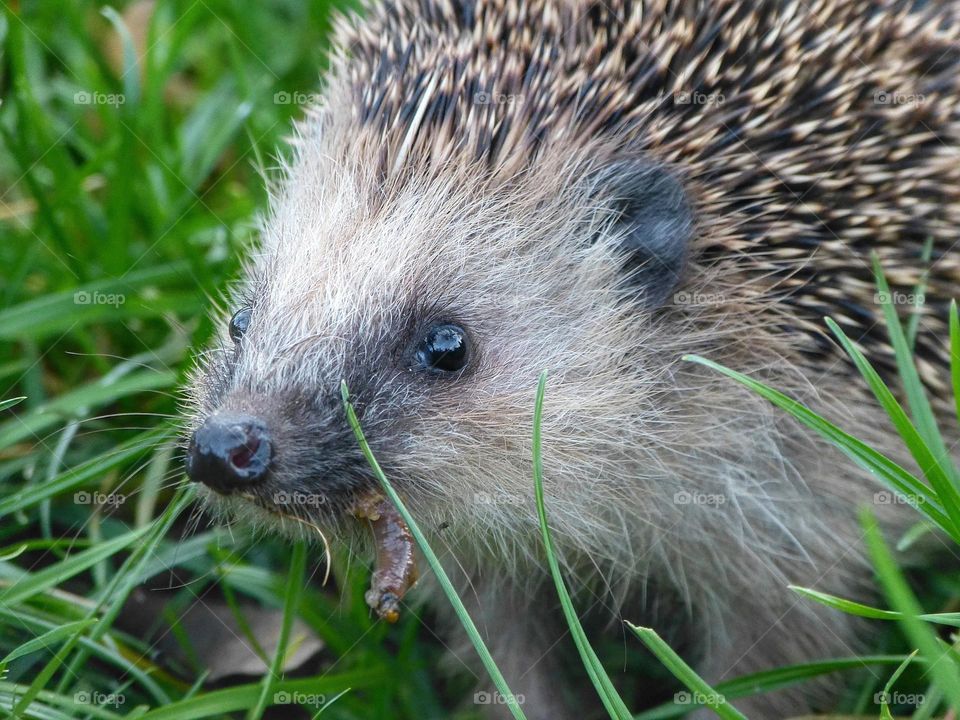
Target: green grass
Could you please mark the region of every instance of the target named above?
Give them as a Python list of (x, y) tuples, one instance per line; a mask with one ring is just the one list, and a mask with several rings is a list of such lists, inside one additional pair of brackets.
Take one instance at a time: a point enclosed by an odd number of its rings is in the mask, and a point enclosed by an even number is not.
[[(899, 498), (917, 509), (926, 531), (944, 533), (944, 547), (956, 557), (960, 536), (960, 469), (954, 464), (915, 364), (908, 335), (892, 303), (887, 281), (878, 261), (874, 257), (874, 271), (888, 334), (896, 355), (899, 378), (910, 411), (906, 411), (869, 361), (831, 318), (824, 320), (852, 361), (921, 471), (914, 475), (796, 401), (754, 379), (703, 358), (691, 357), (687, 359), (713, 368), (755, 391), (836, 446), (857, 464), (870, 472)], [(890, 703), (899, 696), (890, 692), (914, 658), (924, 666), (919, 679), (929, 684), (924, 691), (904, 694), (926, 699), (916, 713), (933, 712), (942, 701), (944, 709), (960, 710), (960, 634), (942, 634), (939, 629), (959, 626), (957, 612), (927, 613), (883, 537), (874, 514), (866, 506), (859, 511), (866, 541), (881, 589), (891, 607), (883, 610), (819, 592), (811, 588), (793, 588), (804, 598), (859, 617), (897, 621), (914, 650), (884, 685), (879, 700), (882, 718), (891, 717)], [(950, 344), (954, 398), (960, 398), (960, 329), (960, 319), (955, 301), (950, 307)], [(954, 603), (960, 589), (953, 578), (947, 581)]]
[[(173, 496), (182, 471), (172, 445), (177, 390), (188, 367), (190, 347), (202, 344), (212, 331), (204, 313), (233, 276), (252, 236), (254, 215), (266, 202), (261, 172), (276, 165), (275, 155), (300, 108), (294, 101), (316, 90), (325, 61), (331, 4), (325, 2), (216, 0), (160, 1), (149, 27), (125, 26), (126, 2), (101, 13), (102, 4), (77, 0), (63, 3), (3, 1), (0, 19), (0, 433), (0, 716), (15, 704), (37, 717), (124, 717), (142, 707), (148, 718), (210, 717), (233, 711), (259, 718), (281, 692), (324, 699), (304, 717), (323, 709), (322, 718), (444, 718), (467, 694), (471, 678), (439, 680), (434, 668), (442, 651), (410, 611), (392, 629), (372, 620), (363, 600), (367, 569), (341, 552), (335, 562), (338, 587), (321, 588), (322, 558), (293, 554), (283, 543), (203, 525), (181, 542), (191, 514)], [(226, 690), (202, 686), (205, 668), (191, 665), (190, 634), (178, 625), (186, 608), (198, 603), (229, 605), (242, 617), (257, 605), (283, 612), (286, 642), (265, 661), (274, 671)], [(179, 639), (183, 656), (173, 663), (116, 621), (133, 591), (144, 584), (162, 601), (157, 625)], [(295, 616), (326, 644), (307, 677), (279, 673), (286, 650), (303, 642), (289, 624)], [(101, 508), (75, 501), (77, 493), (114, 500)], [(147, 32), (146, 53), (138, 57), (128, 38)], [(90, 702), (120, 692), (122, 704)], [(457, 718), (475, 717), (470, 705)]]
[[(189, 365), (191, 347), (201, 346), (211, 331), (204, 312), (237, 272), (239, 259), (253, 237), (253, 216), (266, 202), (262, 179), (300, 107), (293, 101), (315, 92), (325, 60), (331, 4), (298, 0), (159, 0), (149, 25), (133, 23), (128, 2), (108, 8), (86, 1), (2, 0), (0, 15), (0, 435), (0, 716), (119, 718), (285, 717), (284, 699), (302, 698), (306, 718), (475, 718), (469, 672), (450, 679), (436, 671), (442, 648), (411, 608), (393, 628), (372, 619), (363, 599), (368, 568), (334, 547), (334, 587), (320, 587), (324, 566), (319, 550), (192, 523), (190, 490), (180, 490), (181, 471), (174, 445), (175, 394)], [(867, 515), (863, 520), (885, 605), (872, 607), (798, 588), (805, 600), (876, 619), (875, 654), (774, 670), (709, 688), (650, 631), (638, 628), (636, 650), (645, 645), (698, 697), (733, 699), (838, 672), (848, 688), (837, 713), (903, 712), (873, 703), (875, 692), (924, 693), (932, 702), (959, 703), (956, 658), (935, 628), (956, 628), (960, 579), (935, 567), (906, 581), (888, 549), (901, 538), (882, 538)], [(917, 538), (931, 526), (960, 542), (960, 489), (957, 470), (942, 452), (957, 429), (937, 428), (909, 360), (916, 322), (901, 330), (889, 315), (907, 398), (904, 410), (849, 345), (863, 374), (925, 472), (917, 477), (769, 387), (722, 369), (812, 427), (918, 508)], [(211, 685), (183, 615), (198, 603), (227, 607), (268, 672)], [(539, 441), (530, 468), (550, 569), (584, 663), (584, 682), (593, 682), (613, 718), (630, 714), (614, 686), (616, 668), (582, 627), (552, 551), (549, 529), (550, 498), (542, 495)], [(132, 597), (143, 592), (157, 601), (153, 629), (175, 638), (176, 656), (163, 655), (123, 622)], [(261, 648), (248, 615), (256, 607), (272, 609), (283, 619), (277, 648)], [(298, 674), (281, 671), (303, 639), (304, 625), (325, 644), (308, 669)], [(954, 386), (960, 389), (960, 320), (951, 315)], [(679, 717), (691, 706), (671, 704), (643, 712), (642, 718)], [(549, 410), (549, 389), (542, 380), (536, 399), (537, 418)]]

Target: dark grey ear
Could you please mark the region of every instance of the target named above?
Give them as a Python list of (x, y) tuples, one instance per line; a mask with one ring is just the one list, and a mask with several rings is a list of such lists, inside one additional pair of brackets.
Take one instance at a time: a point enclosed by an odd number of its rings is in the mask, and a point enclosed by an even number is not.
[(653, 308), (663, 305), (679, 283), (685, 267), (693, 228), (693, 213), (683, 186), (669, 169), (658, 164), (638, 159), (614, 162), (595, 175), (597, 193), (614, 213), (613, 231), (619, 236), (628, 257), (624, 269), (626, 279), (642, 298), (645, 306)]

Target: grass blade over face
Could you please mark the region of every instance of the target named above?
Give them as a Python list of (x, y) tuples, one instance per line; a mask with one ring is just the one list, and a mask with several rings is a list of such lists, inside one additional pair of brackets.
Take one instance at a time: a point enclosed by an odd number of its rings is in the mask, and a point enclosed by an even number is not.
[(610, 717), (622, 720), (633, 717), (617, 692), (590, 644), (583, 629), (563, 580), (547, 521), (543, 489), (542, 444), (541, 427), (546, 375), (544, 370), (539, 379), (536, 397), (533, 436), (533, 451), (534, 479), (537, 508), (540, 526), (549, 565), (566, 620), (587, 672), (597, 691)]
[(940, 504), (953, 524), (954, 531), (960, 535), (960, 495), (948, 474), (949, 456), (944, 452), (937, 456), (926, 438), (922, 436), (873, 367), (834, 321), (827, 317), (826, 323), (851, 358), (880, 404), (887, 413), (900, 436), (923, 473), (927, 477), (935, 492)]
[(477, 629), (435, 554), (430, 547), (428, 541), (386, 477), (369, 447), (353, 407), (349, 399), (349, 391), (344, 381), (341, 385), (341, 393), (348, 420), (363, 453), (386, 495), (399, 512), (418, 546), (434, 573), (444, 593), (454, 608), (458, 618), (468, 635), (487, 671), (514, 718), (518, 720), (526, 720), (525, 716), (485, 644)]
[(736, 380), (790, 414), (829, 441), (861, 467), (867, 470), (896, 491), (902, 494), (919, 510), (960, 544), (960, 533), (940, 507), (930, 488), (900, 466), (807, 408), (801, 403), (745, 375), (698, 356), (688, 355), (684, 359), (704, 365)]

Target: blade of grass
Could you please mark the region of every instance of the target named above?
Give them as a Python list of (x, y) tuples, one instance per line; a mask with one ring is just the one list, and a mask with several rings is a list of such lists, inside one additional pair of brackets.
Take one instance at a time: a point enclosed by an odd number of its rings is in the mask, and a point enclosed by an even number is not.
[(935, 491), (938, 500), (952, 522), (956, 531), (960, 534), (960, 494), (948, 475), (947, 471), (941, 461), (949, 462), (949, 455), (935, 456), (924, 437), (918, 431), (886, 385), (862, 353), (849, 339), (839, 326), (831, 318), (826, 318), (825, 322), (851, 358), (879, 402), (887, 413), (904, 443)]
[(0, 447), (39, 437), (42, 432), (66, 419), (85, 414), (86, 408), (102, 406), (128, 396), (171, 387), (176, 383), (176, 375), (171, 371), (145, 371), (135, 373), (111, 383), (102, 379), (79, 387), (61, 395), (55, 399), (0, 425)]
[(550, 569), (567, 623), (588, 675), (609, 715), (620, 720), (632, 718), (629, 710), (617, 692), (590, 643), (582, 626), (562, 577), (546, 515), (543, 486), (542, 445), (542, 414), (547, 374), (545, 370), (540, 376), (537, 388), (535, 407), (533, 433), (533, 461), (536, 502), (540, 528)]
[(704, 700), (701, 704), (711, 708), (723, 720), (746, 720), (745, 716), (728, 703), (723, 695), (713, 688), (690, 667), (653, 629), (635, 626), (628, 622), (627, 624), (653, 654), (699, 699)]
[(801, 403), (747, 376), (699, 356), (687, 355), (684, 359), (713, 369), (739, 382), (784, 410), (829, 441), (861, 467), (868, 471), (913, 502), (916, 508), (948, 533), (960, 544), (960, 534), (946, 515), (940, 510), (926, 485), (895, 463), (810, 410)]
[(338, 693), (333, 697), (323, 703), (323, 705), (313, 717), (313, 720), (315, 720), (334, 704), (338, 700), (352, 690), (352, 688), (346, 688)]
[(445, 595), (453, 606), (458, 618), (479, 655), (484, 666), (514, 718), (518, 720), (526, 720), (525, 716), (505, 680), (453, 586), (417, 524), (389, 482), (372, 452), (367, 442), (354, 409), (349, 399), (349, 393), (345, 380), (341, 385), (341, 393), (348, 420), (365, 457), (381, 487), (400, 514), (414, 538), (418, 547), (433, 571)]
[(11, 661), (37, 651), (48, 649), (50, 644), (67, 637), (76, 632), (81, 633), (96, 621), (92, 619), (86, 619), (67, 623), (54, 628), (22, 644), (6, 655), (0, 663), (0, 676), (2, 676), (7, 666)]
[(129, 29), (121, 15), (111, 7), (107, 6), (101, 9), (101, 13), (114, 27), (121, 41), (123, 60), (123, 71), (122, 75), (124, 95), (127, 102), (133, 105), (138, 105), (140, 96), (140, 72), (138, 66), (138, 53)]
[(23, 602), (39, 594), (88, 569), (101, 560), (111, 556), (131, 545), (145, 534), (145, 529), (134, 530), (73, 555), (62, 561), (49, 566), (35, 573), (26, 573), (12, 585), (0, 593), (0, 604), (7, 607)]
[(880, 716), (881, 720), (894, 720), (889, 708), (889, 704), (890, 692), (894, 684), (915, 657), (918, 651), (914, 650), (900, 665), (891, 676), (885, 685), (881, 695), (881, 711)]
[(925, 520), (922, 519), (906, 531), (896, 544), (896, 551), (903, 552), (909, 549), (919, 540), (923, 537), (936, 531), (938, 527)]
[[(121, 317), (120, 309), (132, 303), (142, 288), (171, 281), (189, 272), (189, 263), (177, 262), (130, 273), (122, 277), (103, 279), (60, 292), (53, 292), (8, 308), (0, 310), (0, 341), (21, 340), (25, 337), (40, 338), (50, 334), (61, 333), (74, 325), (83, 326), (84, 322), (99, 320), (113, 316)], [(89, 301), (99, 294), (106, 295), (123, 295), (126, 301), (121, 307)], [(152, 316), (162, 312), (157, 300), (151, 300), (144, 312)], [(201, 307), (199, 298), (192, 299), (183, 296), (177, 298), (190, 301), (187, 307)]]
[(306, 546), (302, 541), (294, 544), (286, 588), (282, 622), (276, 650), (271, 666), (263, 677), (261, 693), (256, 704), (247, 715), (248, 720), (260, 720), (269, 702), (270, 695), (283, 672), (290, 634), (301, 596), (301, 591), (305, 583), (304, 579), (306, 564)]
[[(4, 708), (3, 712), (17, 719), (29, 717), (36, 718), (96, 718), (103, 720), (122, 720), (130, 717), (108, 710), (103, 706), (95, 703), (78, 701), (76, 694), (66, 695), (50, 691), (41, 691), (36, 698), (49, 707), (35, 706), (31, 707), (29, 714), (17, 714)], [(12, 698), (16, 698), (26, 690), (25, 686), (0, 681), (0, 697), (4, 698), (5, 704)], [(50, 713), (49, 708), (62, 708), (70, 713), (66, 715)]]
[[(89, 612), (87, 617), (100, 616), (98, 622), (90, 629), (89, 638), (93, 641), (99, 640), (112, 626), (128, 597), (140, 579), (140, 571), (180, 514), (193, 499), (196, 491), (193, 486), (180, 488), (162, 515), (151, 524), (138, 531), (146, 533), (143, 542), (135, 549), (121, 566), (105, 588), (100, 600)], [(78, 644), (80, 636), (74, 635), (40, 673), (31, 685), (29, 691), (14, 710), (23, 709), (29, 702), (30, 694), (43, 687)], [(89, 651), (81, 645), (57, 689), (62, 693), (72, 680), (82, 676), (81, 668), (89, 656)]]
[[(166, 706), (151, 710), (142, 716), (142, 720), (195, 720), (248, 709), (256, 703), (262, 691), (261, 683), (251, 683), (203, 693), (189, 699), (174, 702)], [(357, 670), (313, 678), (281, 681), (276, 684), (275, 691), (292, 694), (323, 694), (351, 689), (371, 689), (384, 682), (384, 671)]]
[(951, 357), (950, 362), (950, 369), (955, 408), (956, 418), (959, 425), (960, 423), (960, 316), (956, 300), (951, 301), (949, 316), (949, 332)]
[(20, 396), (1, 401), (0, 402), (0, 412), (4, 411), (13, 407), (25, 400), (26, 400), (26, 396)]
[[(903, 615), (899, 612), (880, 609), (807, 588), (790, 585), (790, 589), (799, 594), (826, 606), (839, 610), (848, 614), (866, 618), (882, 620), (903, 620)], [(924, 621), (954, 627), (960, 627), (960, 613), (929, 613), (918, 616)]]
[(911, 353), (915, 352), (915, 345), (923, 306), (925, 302), (925, 295), (929, 279), (930, 262), (932, 257), (933, 243), (933, 237), (929, 236), (925, 241), (921, 257), (924, 267), (921, 277), (913, 291), (914, 304), (908, 320), (906, 331), (906, 337)]
[(876, 282), (889, 337), (894, 349), (898, 369), (910, 410), (919, 432), (928, 446), (937, 458), (946, 459), (950, 457), (937, 425), (936, 419), (929, 402), (898, 315), (893, 305), (889, 287), (877, 256), (874, 252), (872, 259)]
[(927, 664), (927, 672), (945, 694), (952, 706), (960, 709), (960, 670), (948, 654), (943, 651), (932, 628), (918, 617), (923, 614), (922, 608), (910, 588), (881, 536), (876, 518), (868, 510), (862, 510), (859, 516), (865, 532), (867, 546), (882, 587), (890, 605), (903, 615), (899, 622), (907, 638), (920, 652)]
[[(715, 685), (714, 690), (727, 698), (733, 699), (766, 693), (792, 686), (827, 674), (849, 670), (860, 670), (869, 665), (896, 665), (903, 662), (905, 655), (872, 655), (836, 659), (793, 665), (746, 675)], [(690, 708), (671, 701), (645, 711), (634, 716), (634, 720), (664, 720), (689, 713)]]
[(108, 471), (135, 458), (144, 452), (173, 437), (174, 431), (169, 427), (164, 426), (148, 431), (120, 444), (110, 452), (95, 457), (59, 475), (51, 481), (29, 486), (0, 500), (0, 518), (18, 512), (22, 512), (45, 500), (77, 488), (92, 479), (106, 476)]
[[(85, 647), (97, 658), (116, 667), (121, 672), (137, 680), (153, 697), (159, 703), (164, 704), (170, 702), (170, 698), (152, 676), (159, 669), (155, 665), (139, 657), (128, 658), (128, 649), (123, 646), (119, 646), (113, 638), (107, 643), (102, 644), (93, 642), (87, 637), (80, 635), (79, 644)], [(56, 622), (37, 617), (18, 608), (14, 610), (0, 610), (0, 617), (10, 624), (26, 628), (33, 632), (47, 633), (60, 627)], [(91, 617), (77, 622), (94, 622)], [(54, 640), (49, 638), (48, 644)]]
[(268, 655), (261, 645), (245, 614), (238, 603), (235, 592), (229, 583), (219, 583), (220, 587), (223, 593), (225, 601), (237, 626), (246, 642), (249, 644), (251, 651), (263, 661), (264, 665), (269, 666), (269, 662)]

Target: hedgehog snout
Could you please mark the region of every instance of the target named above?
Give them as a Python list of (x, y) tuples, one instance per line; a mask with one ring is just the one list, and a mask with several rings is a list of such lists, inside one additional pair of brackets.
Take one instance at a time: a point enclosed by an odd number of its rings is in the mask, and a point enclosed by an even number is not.
[(256, 417), (245, 415), (216, 414), (208, 417), (192, 436), (187, 457), (187, 473), (191, 480), (202, 483), (219, 492), (226, 493), (243, 490), (257, 484), (267, 476), (273, 457), (273, 447), (268, 429), (264, 423)]

